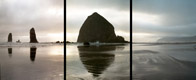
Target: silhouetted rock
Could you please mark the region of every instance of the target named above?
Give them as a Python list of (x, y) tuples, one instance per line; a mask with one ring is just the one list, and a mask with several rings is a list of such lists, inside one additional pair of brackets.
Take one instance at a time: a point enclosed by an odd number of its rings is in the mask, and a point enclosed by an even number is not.
[(30, 43), (38, 43), (36, 36), (36, 34), (34, 28), (31, 28), (30, 33)]
[(66, 41), (66, 43), (72, 43), (70, 41)]
[(84, 42), (83, 45), (90, 45), (90, 43), (88, 42)]
[(15, 42), (17, 43), (21, 43), (21, 41), (19, 40), (17, 41)]
[(97, 42), (95, 41), (104, 42), (112, 43), (117, 42), (125, 42), (124, 39), (125, 38), (120, 37), (116, 37), (116, 34), (115, 34), (113, 25), (109, 22), (102, 16), (95, 12), (96, 13), (91, 14), (93, 15), (88, 16), (88, 17), (82, 26), (80, 30), (79, 35), (77, 41), (78, 42)]
[(115, 40), (115, 42), (124, 42), (128, 43), (128, 41), (125, 41), (123, 37), (121, 36), (117, 36)]
[(12, 33), (9, 33), (8, 38), (8, 42), (12, 42)]
[(56, 41), (56, 43), (60, 43), (60, 41)]

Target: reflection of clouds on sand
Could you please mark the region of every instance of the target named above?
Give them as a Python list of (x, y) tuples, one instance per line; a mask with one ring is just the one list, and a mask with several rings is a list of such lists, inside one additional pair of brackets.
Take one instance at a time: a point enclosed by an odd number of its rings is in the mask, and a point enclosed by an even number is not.
[(53, 47), (50, 49), (49, 50), (50, 55), (64, 55), (64, 52), (63, 47), (62, 49), (58, 49), (62, 47), (61, 46), (56, 46), (54, 47)]
[[(130, 80), (130, 55), (125, 55), (127, 56), (122, 56), (124, 57), (117, 59), (119, 58), (115, 58), (115, 64), (113, 64), (104, 72), (102, 76), (103, 78), (103, 80)], [(116, 57), (119, 55), (114, 56)]]
[(145, 53), (149, 53), (156, 54), (160, 52), (148, 50), (134, 50), (133, 52), (134, 54), (138, 54), (142, 53), (140, 54)]
[(76, 55), (79, 55), (76, 53), (78, 53), (77, 49), (76, 51), (74, 46), (66, 46), (66, 51), (65, 55), (66, 53), (66, 58), (71, 58), (71, 56)]
[[(63, 80), (64, 72), (64, 59), (63, 55), (57, 55), (59, 56), (52, 55), (51, 56), (50, 51), (55, 48), (61, 50), (63, 50), (63, 45), (57, 45), (60, 47), (55, 47), (56, 45), (52, 45), (54, 46), (46, 46), (42, 47), (40, 46), (32, 47), (26, 46), (28, 47), (21, 46), (23, 47), (19, 46), (2, 47), (0, 48), (1, 56), (0, 54), (1, 70), (1, 80), (52, 80)], [(12, 57), (8, 56), (11, 55), (12, 55)]]
[[(161, 80), (159, 79), (168, 80), (194, 80), (196, 77), (194, 77), (195, 75), (196, 69), (195, 71), (196, 66), (196, 62), (194, 61), (190, 61), (184, 58), (179, 58), (179, 56), (182, 57), (186, 57), (188, 58), (190, 56), (183, 56), (180, 54), (192, 54), (192, 51), (189, 51), (188, 46), (186, 45), (159, 45), (159, 48), (162, 48), (162, 50), (158, 50), (155, 48), (151, 48), (151, 46), (145, 46), (149, 48), (150, 49), (148, 49), (143, 46), (144, 47), (140, 47), (140, 51), (137, 47), (137, 50), (134, 50), (133, 48), (133, 59), (132, 63), (133, 63), (132, 67), (133, 73), (133, 79), (136, 80), (140, 79), (151, 80)], [(132, 47), (136, 47), (137, 46), (134, 46)], [(155, 49), (156, 51), (154, 51)], [(156, 54), (154, 53), (156, 52)], [(157, 52), (158, 51), (160, 52)]]
[[(12, 52), (13, 54), (13, 49), (20, 49), (20, 50), (20, 51), (25, 52), (29, 51), (30, 53), (30, 59), (33, 63), (35, 60), (36, 56), (37, 48), (43, 48), (43, 50), (41, 49), (37, 51), (39, 52), (41, 51), (42, 53), (37, 54), (39, 55), (43, 55), (43, 54), (47, 55), (44, 53), (48, 53), (46, 54), (48, 55), (56, 57), (54, 56), (60, 56), (64, 55), (64, 50), (62, 46), (60, 45), (62, 44), (54, 44), (53, 46), (53, 43), (43, 43), (39, 44), (33, 43), (21, 43), (23, 44), (19, 43), (20, 44), (16, 43), (8, 43), (10, 44), (4, 43), (6, 44), (0, 45), (0, 48), (8, 48), (8, 54), (10, 58), (13, 56)], [(27, 50), (27, 48), (30, 48), (30, 50)], [(44, 50), (45, 52), (43, 53), (42, 51)], [(19, 48), (23, 48), (25, 49), (21, 49)], [(18, 52), (18, 51), (14, 51), (14, 52)], [(47, 50), (44, 49), (47, 48)]]

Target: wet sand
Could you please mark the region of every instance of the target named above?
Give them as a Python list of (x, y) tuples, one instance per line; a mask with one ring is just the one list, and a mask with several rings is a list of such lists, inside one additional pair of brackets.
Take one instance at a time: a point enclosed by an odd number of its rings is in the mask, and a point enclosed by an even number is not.
[(0, 74), (1, 80), (64, 80), (64, 45), (63, 45), (55, 44), (57, 45), (51, 44), (46, 44), (42, 45), (38, 44), (12, 44), (14, 45), (6, 44), (1, 44), (0, 47), (0, 70)]
[(67, 44), (66, 47), (66, 80), (129, 80), (130, 78), (130, 46), (129, 44), (117, 45), (118, 44), (110, 45), (105, 44), (103, 45), (84, 46), (83, 46), (76, 44)]
[(133, 80), (196, 80), (196, 51), (195, 46), (196, 44), (165, 44), (157, 45), (139, 44), (133, 44), (133, 50), (132, 59), (133, 57), (132, 72)]

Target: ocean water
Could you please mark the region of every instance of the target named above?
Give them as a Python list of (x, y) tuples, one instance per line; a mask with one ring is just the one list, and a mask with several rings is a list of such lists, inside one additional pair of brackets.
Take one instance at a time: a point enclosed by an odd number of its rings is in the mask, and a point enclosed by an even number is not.
[(158, 45), (148, 44), (133, 44), (132, 57), (132, 72), (133, 80), (196, 80), (196, 44), (162, 44)]
[(0, 43), (0, 80), (64, 80), (64, 44), (46, 43), (31, 43), (33, 44), (27, 43)]
[(79, 44), (66, 44), (66, 80), (129, 80), (130, 78), (130, 45), (128, 44), (107, 44), (97, 45), (87, 46), (83, 46)]

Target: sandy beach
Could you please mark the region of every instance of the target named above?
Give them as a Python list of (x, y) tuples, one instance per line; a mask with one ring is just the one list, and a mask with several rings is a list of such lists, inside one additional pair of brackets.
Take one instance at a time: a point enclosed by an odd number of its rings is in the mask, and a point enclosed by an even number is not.
[(133, 57), (132, 72), (133, 80), (195, 80), (196, 78), (195, 72), (196, 72), (195, 68), (196, 68), (196, 58), (195, 50), (196, 52), (195, 46), (196, 44), (164, 44), (158, 45), (140, 44), (133, 44), (133, 50), (132, 59)]
[(0, 74), (1, 80), (64, 80), (64, 44), (48, 43), (0, 43), (0, 50), (1, 54), (0, 59)]

